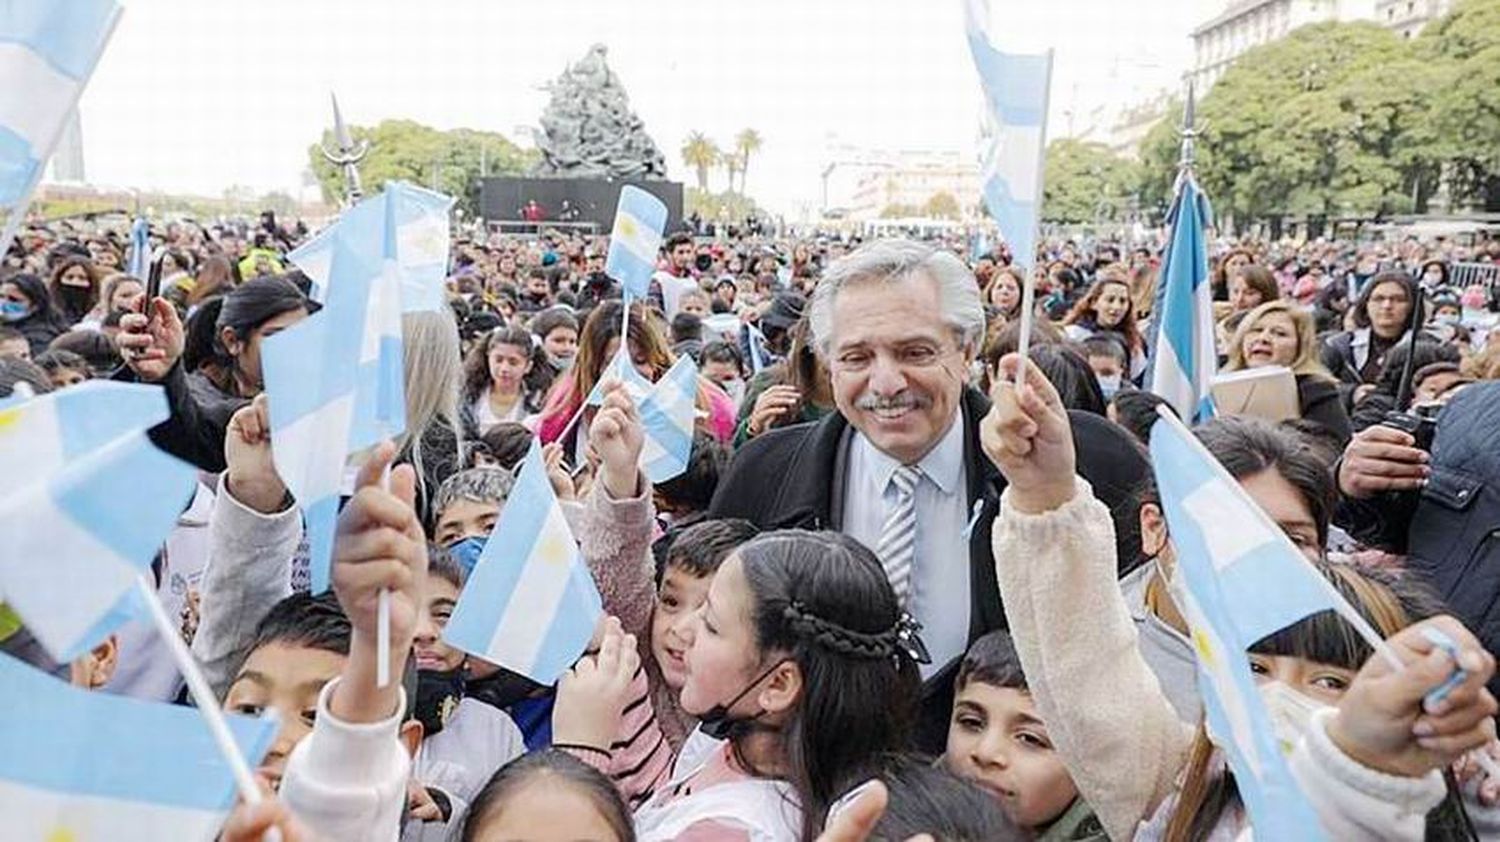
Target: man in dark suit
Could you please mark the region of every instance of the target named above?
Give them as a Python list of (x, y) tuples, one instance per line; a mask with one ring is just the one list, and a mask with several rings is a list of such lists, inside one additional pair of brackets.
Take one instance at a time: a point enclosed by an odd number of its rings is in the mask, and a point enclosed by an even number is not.
[[(853, 536), (877, 552), (903, 605), (924, 627), (923, 637), (933, 663), (922, 668), (926, 684), (918, 743), (925, 751), (941, 751), (951, 706), (954, 671), (969, 642), (983, 633), (1006, 626), (991, 551), (991, 526), (1006, 482), (979, 447), (979, 421), (989, 410), (989, 399), (967, 384), (967, 373), (985, 333), (984, 314), (974, 276), (953, 254), (903, 239), (872, 242), (827, 267), (806, 311), (816, 349), (828, 366), (838, 411), (817, 422), (773, 431), (756, 438), (739, 451), (711, 506), (710, 517), (743, 517), (763, 528), (833, 529)], [(1145, 457), (1127, 433), (1098, 415), (1075, 413), (1073, 427), (1079, 450), (1079, 471), (1112, 509), (1121, 508), (1147, 473)]]

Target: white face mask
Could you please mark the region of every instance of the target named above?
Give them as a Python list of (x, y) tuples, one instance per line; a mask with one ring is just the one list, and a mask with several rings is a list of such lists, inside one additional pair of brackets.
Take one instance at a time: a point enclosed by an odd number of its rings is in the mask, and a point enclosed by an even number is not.
[(1271, 720), (1274, 732), (1284, 755), (1290, 755), (1309, 728), (1313, 714), (1331, 706), (1296, 691), (1279, 681), (1261, 683), (1258, 688)]
[(575, 361), (576, 356), (561, 357), (548, 354), (549, 361), (558, 368), (560, 372), (565, 372), (571, 369)]
[(1096, 375), (1097, 381), (1106, 400), (1111, 399), (1119, 391), (1122, 381), (1122, 376), (1118, 374), (1112, 375)]

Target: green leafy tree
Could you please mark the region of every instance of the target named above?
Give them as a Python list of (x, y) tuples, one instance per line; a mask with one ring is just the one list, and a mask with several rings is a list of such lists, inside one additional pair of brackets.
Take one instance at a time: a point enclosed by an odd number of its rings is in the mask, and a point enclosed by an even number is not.
[(1044, 174), (1044, 194), (1042, 217), (1047, 221), (1065, 223), (1088, 223), (1120, 220), (1129, 201), (1140, 180), (1136, 164), (1113, 153), (1105, 145), (1072, 139), (1061, 139), (1048, 144)]
[(710, 170), (717, 165), (720, 153), (716, 145), (702, 133), (694, 131), (684, 141), (681, 151), (682, 161), (694, 170), (698, 188), (704, 195), (709, 193), (708, 179)]
[(932, 195), (923, 207), (923, 213), (930, 218), (957, 220), (961, 214), (961, 209), (958, 201), (952, 193), (944, 191)]
[[(518, 174), (526, 171), (535, 161), (536, 153), (522, 150), (499, 133), (460, 129), (445, 132), (408, 120), (386, 120), (372, 128), (353, 126), (349, 128), (355, 141), (367, 140), (370, 145), (369, 153), (360, 165), (361, 180), (367, 193), (377, 192), (389, 180), (404, 180), (454, 196), (468, 213), (477, 213), (480, 175)], [(308, 149), (310, 165), (319, 183), (325, 200), (336, 206), (345, 196), (343, 171), (325, 159), (318, 144)], [(335, 146), (331, 131), (326, 131), (321, 142), (331, 149)]]
[(1500, 109), (1500, 0), (1469, 0), (1458, 5), (1452, 14), (1427, 26), (1416, 44), (1419, 61), (1432, 68), (1435, 78), (1430, 125), (1431, 142), (1437, 146), (1449, 177), (1450, 198), (1457, 204), (1477, 203), (1490, 212), (1500, 211)]
[[(1202, 100), (1197, 111), (1202, 138), (1197, 145), (1197, 172), (1217, 211), (1242, 221), (1283, 216), (1380, 216), (1418, 208), (1435, 187), (1439, 153), (1432, 124), (1432, 100), (1442, 75), (1410, 44), (1374, 23), (1327, 23), (1300, 28), (1282, 40), (1246, 52)], [(1143, 144), (1142, 202), (1160, 208), (1170, 197), (1180, 142), (1181, 105), (1175, 104)]]

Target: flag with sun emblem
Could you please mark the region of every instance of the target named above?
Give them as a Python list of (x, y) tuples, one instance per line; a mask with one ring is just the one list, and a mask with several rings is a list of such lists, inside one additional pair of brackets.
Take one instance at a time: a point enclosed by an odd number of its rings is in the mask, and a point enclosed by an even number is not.
[(601, 599), (549, 481), (538, 444), (534, 442), (520, 469), (514, 486), (445, 629), (444, 640), (456, 647), (549, 686), (584, 653), (602, 611)]
[[(157, 840), (213, 841), (237, 797), (233, 774), (197, 712), (188, 708), (79, 689), (4, 654), (0, 657), (0, 767), (0, 809), (4, 816), (0, 838), (46, 842), (150, 842)], [(227, 716), (229, 730), (252, 766), (266, 754), (277, 731), (276, 719)]]
[(1153, 466), (1176, 557), (1171, 593), (1191, 629), (1208, 734), (1225, 754), (1247, 808), (1256, 839), (1324, 840), (1315, 812), (1292, 775), (1251, 672), (1247, 651), (1258, 640), (1324, 609), (1359, 617), (1177, 417), (1164, 411), (1152, 429), (1150, 447)]
[(605, 273), (620, 282), (627, 298), (644, 299), (647, 295), (668, 214), (665, 204), (647, 191), (627, 184), (621, 191), (605, 265)]

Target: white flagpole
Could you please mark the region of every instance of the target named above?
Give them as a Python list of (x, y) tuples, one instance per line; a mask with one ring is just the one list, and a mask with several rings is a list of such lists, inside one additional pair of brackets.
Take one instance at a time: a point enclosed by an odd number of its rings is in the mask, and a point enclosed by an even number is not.
[(123, 8), (117, 5), (111, 16), (98, 51), (92, 63), (71, 96), (71, 100), (62, 120), (58, 124), (46, 146), (45, 153), (39, 156), (40, 164), (23, 194), (10, 211), (4, 229), (0, 233), (0, 256), (6, 254), (24, 218), (34, 192), (68, 122), (67, 117), (75, 111), (82, 94), (91, 78), (99, 60), (107, 46), (118, 24)]
[[(1023, 274), (1020, 335), (1018, 343), (1018, 353), (1021, 359), (1015, 374), (1015, 385), (1019, 390), (1025, 382), (1025, 363), (1028, 356), (1034, 319), (1037, 249), (1040, 242), (1040, 223), (1044, 197), (1044, 182), (1047, 134), (1046, 129), (1048, 113), (1050, 106), (1050, 87), (1055, 50), (1049, 49), (1047, 53), (1047, 65), (1045, 89), (1041, 114), (1042, 119), (1036, 173), (1036, 186), (1033, 199), (1036, 216), (1033, 228), (1032, 253), (1024, 256), (1026, 270)], [(1023, 256), (1012, 254), (1013, 261), (1021, 260)]]
[(244, 801), (253, 806), (263, 799), (245, 757), (234, 740), (217, 700), (181, 635), (168, 616), (156, 593), (153, 583), (143, 572), (137, 579), (138, 588), (148, 608), (158, 633), (166, 644), (184, 679), (197, 708), (231, 770)]

